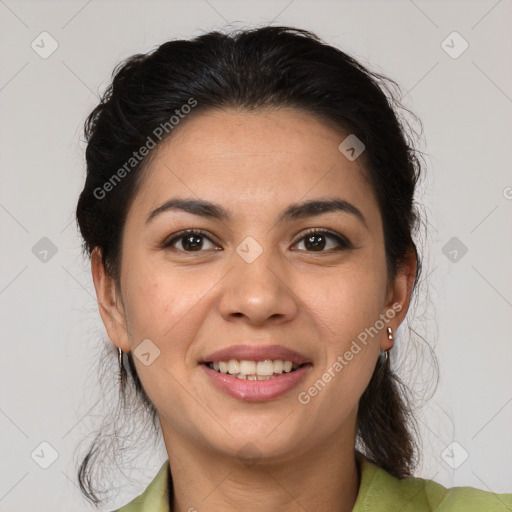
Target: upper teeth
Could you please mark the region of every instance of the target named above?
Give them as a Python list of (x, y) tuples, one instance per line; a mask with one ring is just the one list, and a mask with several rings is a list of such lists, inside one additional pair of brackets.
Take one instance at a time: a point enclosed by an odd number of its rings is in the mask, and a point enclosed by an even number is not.
[(232, 375), (239, 374), (244, 375), (271, 376), (275, 373), (280, 374), (284, 372), (290, 372), (294, 369), (298, 368), (300, 366), (291, 361), (273, 360), (254, 361), (248, 360), (238, 360), (232, 359), (228, 361), (222, 361), (210, 363), (211, 368), (222, 373), (228, 373)]

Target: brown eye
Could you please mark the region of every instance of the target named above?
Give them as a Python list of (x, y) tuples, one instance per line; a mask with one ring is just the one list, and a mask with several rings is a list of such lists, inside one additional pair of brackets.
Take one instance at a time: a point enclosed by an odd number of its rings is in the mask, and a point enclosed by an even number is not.
[[(170, 240), (164, 243), (165, 248), (171, 247), (184, 252), (201, 252), (205, 247), (205, 241), (207, 241), (215, 247), (217, 246), (200, 230), (186, 230), (179, 233)], [(176, 247), (176, 243), (181, 244), (181, 247)]]
[[(306, 233), (297, 243), (304, 243), (305, 250), (308, 252), (329, 252), (333, 247), (329, 247), (329, 240), (335, 240), (334, 247), (334, 251), (337, 251), (350, 248), (351, 246), (350, 242), (342, 236), (331, 233), (327, 231), (317, 230), (313, 230)], [(327, 248), (327, 250), (323, 250)]]

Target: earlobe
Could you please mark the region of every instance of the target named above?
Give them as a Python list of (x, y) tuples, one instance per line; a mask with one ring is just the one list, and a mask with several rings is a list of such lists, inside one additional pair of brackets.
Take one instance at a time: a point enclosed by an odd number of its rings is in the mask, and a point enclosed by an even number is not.
[(108, 335), (110, 339), (116, 347), (120, 348), (125, 352), (130, 352), (130, 345), (127, 333), (124, 309), (113, 278), (106, 273), (102, 260), (101, 248), (97, 247), (92, 251), (91, 258), (91, 270), (98, 303), (99, 312)]

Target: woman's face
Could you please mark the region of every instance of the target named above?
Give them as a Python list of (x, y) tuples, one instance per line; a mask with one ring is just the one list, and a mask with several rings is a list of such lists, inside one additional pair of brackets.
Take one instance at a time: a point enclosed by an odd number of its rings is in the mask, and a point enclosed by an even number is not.
[[(182, 441), (209, 453), (244, 456), (248, 452), (275, 460), (289, 458), (335, 438), (353, 446), (358, 401), (369, 381), (380, 350), (392, 346), (385, 328), (391, 326), (394, 332), (406, 313), (412, 279), (401, 274), (394, 283), (388, 283), (381, 216), (373, 191), (363, 176), (362, 158), (350, 160), (337, 148), (346, 136), (315, 117), (293, 109), (249, 113), (230, 110), (209, 111), (186, 120), (156, 152), (127, 216), (122, 245), (121, 295), (110, 315), (102, 314), (111, 340), (125, 351), (132, 351), (143, 387), (157, 409), (165, 439)], [(249, 361), (242, 365), (247, 374), (272, 372), (272, 380), (239, 379), (220, 372), (230, 359)], [(195, 212), (161, 206), (175, 199), (209, 202), (213, 207), (195, 208)], [(282, 366), (277, 360), (308, 363), (294, 372), (277, 374)], [(337, 201), (346, 208), (305, 208), (309, 201)], [(220, 370), (211, 369), (203, 362), (218, 362)], [(178, 234), (188, 228), (202, 231), (198, 234)], [(210, 356), (219, 350), (228, 350), (224, 354)], [(232, 361), (231, 370), (241, 369)]]

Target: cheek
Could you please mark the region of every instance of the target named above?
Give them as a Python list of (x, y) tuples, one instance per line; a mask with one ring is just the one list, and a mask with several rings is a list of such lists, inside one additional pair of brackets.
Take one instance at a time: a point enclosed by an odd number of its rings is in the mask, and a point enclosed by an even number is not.
[[(183, 392), (182, 383), (188, 381), (191, 361), (188, 350), (192, 342), (197, 336), (208, 310), (206, 293), (217, 281), (212, 272), (171, 272), (167, 266), (153, 265), (147, 262), (132, 266), (131, 273), (126, 273), (126, 293), (127, 297), (125, 306), (135, 364), (140, 379), (144, 389), (159, 412), (164, 412), (168, 406), (168, 398), (172, 396), (173, 404), (178, 410), (190, 407), (190, 394)], [(136, 358), (137, 345), (147, 338), (159, 349), (158, 357), (148, 367)]]
[(298, 287), (300, 296), (312, 314), (318, 321), (318, 325), (328, 342), (327, 346), (335, 346), (339, 351), (360, 333), (374, 324), (383, 310), (386, 287), (386, 280), (383, 268), (375, 262), (369, 263), (362, 259), (351, 262), (329, 273), (319, 273), (313, 276), (303, 274), (299, 276)]
[[(382, 312), (383, 303), (379, 298), (386, 285), (380, 276), (366, 268), (365, 273), (359, 268), (347, 267), (327, 279), (315, 280), (317, 293), (310, 295), (309, 307), (323, 342), (319, 355), (319, 363), (315, 370), (315, 378), (309, 383), (310, 387), (302, 390), (301, 403), (307, 402), (312, 412), (310, 418), (323, 418), (322, 433), (334, 432), (350, 415), (355, 413), (359, 399), (370, 381), (378, 355), (378, 345), (382, 335), (381, 330), (376, 334), (369, 334)], [(322, 293), (322, 289), (329, 289), (329, 293)]]
[(164, 264), (150, 264), (147, 258), (141, 258), (139, 264), (131, 266), (131, 270), (126, 272), (126, 288), (128, 297), (126, 303), (127, 316), (134, 338), (133, 342), (137, 345), (139, 337), (153, 339), (160, 346), (179, 345), (179, 340), (186, 339), (185, 334), (191, 326), (191, 317), (195, 320), (192, 324), (197, 325), (197, 318), (201, 313), (201, 300), (211, 286), (210, 281), (215, 282), (211, 274), (196, 272), (187, 272), (188, 269), (172, 270)]

